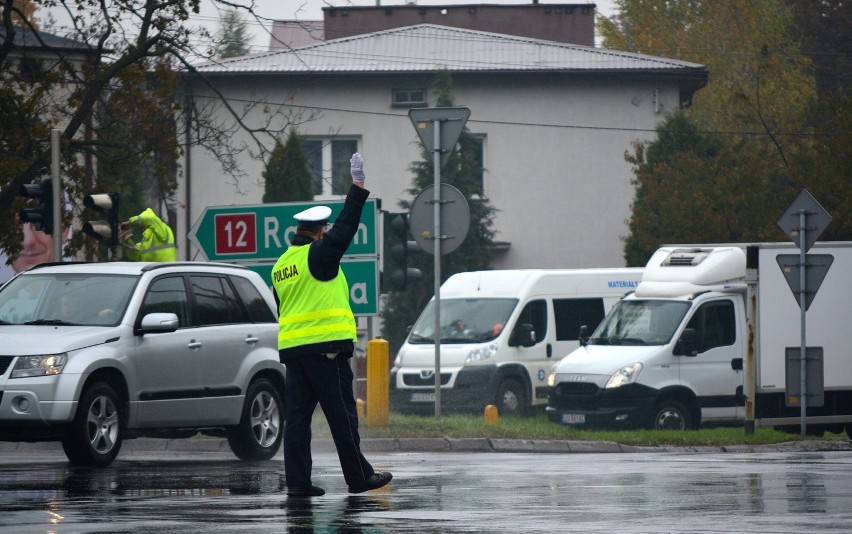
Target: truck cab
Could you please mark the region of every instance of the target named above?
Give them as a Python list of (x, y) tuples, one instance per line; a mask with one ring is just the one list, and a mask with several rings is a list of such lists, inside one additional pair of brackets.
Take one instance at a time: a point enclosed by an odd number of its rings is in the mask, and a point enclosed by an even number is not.
[(745, 355), (745, 286), (741, 281), (745, 268), (745, 253), (736, 246), (712, 252), (675, 248), (663, 248), (650, 260), (637, 290), (618, 302), (589, 338), (583, 340), (582, 346), (554, 365), (548, 379), (551, 386), (547, 414), (551, 421), (579, 427), (647, 427), (661, 429), (697, 428), (703, 423), (727, 423), (743, 418), (743, 359)]

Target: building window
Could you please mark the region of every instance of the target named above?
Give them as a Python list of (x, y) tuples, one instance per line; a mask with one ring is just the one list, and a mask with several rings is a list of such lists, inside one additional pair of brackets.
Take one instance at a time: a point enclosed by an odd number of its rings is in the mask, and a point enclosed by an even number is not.
[(38, 81), (41, 77), (43, 73), (43, 67), (42, 60), (38, 58), (25, 57), (20, 60), (20, 69), (21, 78), (26, 82), (30, 82), (30, 83)]
[(473, 144), (471, 148), (475, 168), (479, 178), (479, 189), (475, 192), (475, 196), (483, 200), (487, 198), (486, 182), (485, 177), (485, 167), (484, 163), (485, 159), (485, 142), (486, 138), (484, 134), (473, 134), (472, 136)]
[(394, 89), (392, 93), (392, 107), (411, 107), (426, 106), (426, 89)]
[(349, 163), (352, 154), (358, 151), (358, 140), (351, 138), (305, 138), (300, 142), (307, 159), (312, 178), (312, 190), (315, 198), (332, 197), (347, 194), (352, 182), (350, 174)]

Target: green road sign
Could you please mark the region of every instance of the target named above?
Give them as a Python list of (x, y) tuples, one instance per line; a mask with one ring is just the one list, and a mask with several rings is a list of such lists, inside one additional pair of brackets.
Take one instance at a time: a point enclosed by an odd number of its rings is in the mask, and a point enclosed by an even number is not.
[[(375, 259), (355, 259), (349, 260), (345, 259), (340, 265), (346, 278), (350, 289), (350, 302), (353, 313), (357, 316), (378, 316), (378, 271)], [(248, 268), (256, 272), (271, 286), (271, 272), (274, 262), (253, 264), (243, 264)]]
[[(340, 201), (238, 205), (207, 207), (190, 230), (188, 238), (197, 246), (209, 261), (248, 262), (276, 261), (287, 248), (296, 228), (295, 214), (316, 205), (326, 205), (332, 209), (331, 223), (342, 210), (344, 202)], [(362, 213), (360, 227), (346, 256), (374, 256), (378, 254), (377, 211), (377, 199), (369, 199)]]

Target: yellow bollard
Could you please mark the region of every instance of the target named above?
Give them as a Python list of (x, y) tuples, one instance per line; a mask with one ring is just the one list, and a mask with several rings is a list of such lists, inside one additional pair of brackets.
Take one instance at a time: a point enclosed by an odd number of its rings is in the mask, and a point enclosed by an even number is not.
[(484, 410), (484, 415), (485, 423), (493, 425), (498, 423), (499, 419), (499, 415), (497, 407), (494, 405), (487, 405)]
[(357, 398), (356, 401), (356, 410), (357, 416), (359, 419), (364, 417), (365, 413), (365, 404), (363, 400), (364, 399)]
[(367, 427), (386, 427), (388, 423), (389, 401), (389, 346), (387, 341), (381, 338), (376, 338), (368, 342), (367, 355), (367, 379), (366, 383), (367, 399)]

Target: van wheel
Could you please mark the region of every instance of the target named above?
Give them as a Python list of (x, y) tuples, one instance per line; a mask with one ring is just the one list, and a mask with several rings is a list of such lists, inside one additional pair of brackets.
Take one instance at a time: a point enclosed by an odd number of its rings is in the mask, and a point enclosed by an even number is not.
[(504, 415), (515, 415), (520, 416), (525, 415), (527, 408), (526, 394), (522, 384), (519, 380), (512, 378), (501, 380), (498, 386), (495, 401), (499, 414)]
[(79, 402), (76, 415), (62, 441), (64, 452), (72, 464), (99, 467), (106, 466), (113, 462), (121, 447), (123, 436), (123, 415), (119, 398), (113, 387), (105, 382), (96, 382), (84, 390)]
[(685, 430), (693, 428), (692, 417), (690, 413), (682, 403), (676, 400), (670, 399), (666, 399), (657, 404), (654, 411), (653, 426), (654, 430)]
[(234, 454), (240, 459), (253, 461), (262, 460), (267, 460), (273, 457), (280, 447), (283, 434), (283, 411), (280, 396), (277, 390), (269, 380), (262, 378), (253, 381), (248, 387), (242, 414), (239, 425), (230, 429), (228, 433), (228, 442)]

